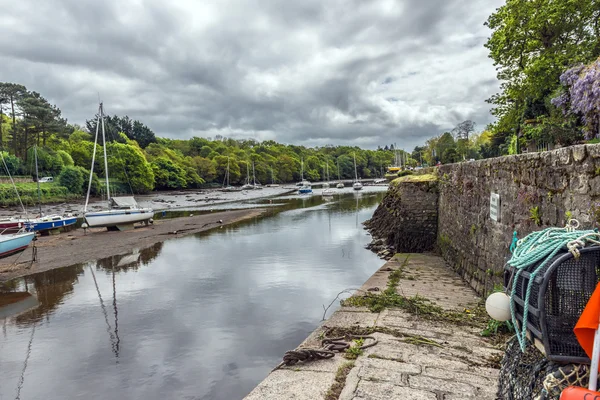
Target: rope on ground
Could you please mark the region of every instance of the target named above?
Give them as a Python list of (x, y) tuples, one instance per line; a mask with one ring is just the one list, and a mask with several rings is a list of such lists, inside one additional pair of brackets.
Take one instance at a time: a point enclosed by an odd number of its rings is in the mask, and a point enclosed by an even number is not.
[(517, 241), (514, 247), (512, 257), (507, 263), (517, 270), (510, 291), (510, 307), (513, 325), (518, 326), (515, 312), (514, 299), (517, 286), (514, 282), (518, 281), (520, 273), (526, 268), (539, 262), (539, 264), (530, 274), (529, 280), (524, 301), (522, 325), (516, 334), (521, 350), (525, 351), (529, 301), (535, 277), (560, 250), (565, 248), (577, 259), (580, 254), (579, 249), (589, 244), (600, 245), (600, 233), (596, 230), (577, 230), (580, 223), (572, 218), (564, 228), (549, 228), (529, 234), (524, 238)]
[(284, 354), (283, 361), (272, 370), (271, 372), (275, 371), (284, 366), (291, 366), (296, 364), (299, 362), (308, 362), (317, 360), (333, 358), (336, 353), (344, 352), (351, 347), (352, 340), (369, 339), (373, 341), (358, 347), (362, 350), (376, 345), (378, 341), (375, 337), (364, 335), (349, 335), (345, 337), (329, 338), (321, 340), (322, 348), (318, 349), (310, 348), (301, 348), (288, 351)]

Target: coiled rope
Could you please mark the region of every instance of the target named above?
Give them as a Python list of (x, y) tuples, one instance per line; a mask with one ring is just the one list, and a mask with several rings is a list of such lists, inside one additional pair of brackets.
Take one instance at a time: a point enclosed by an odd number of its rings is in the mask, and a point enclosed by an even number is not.
[(549, 228), (529, 234), (523, 239), (516, 241), (516, 245), (511, 246), (512, 256), (507, 263), (516, 269), (516, 273), (512, 279), (512, 286), (510, 296), (510, 308), (513, 325), (517, 327), (517, 322), (514, 301), (517, 286), (515, 283), (523, 269), (542, 261), (530, 274), (524, 301), (523, 318), (522, 324), (516, 334), (521, 350), (525, 351), (529, 301), (535, 277), (557, 253), (563, 249), (568, 250), (577, 259), (580, 254), (579, 249), (583, 248), (590, 244), (600, 245), (600, 234), (597, 229), (591, 230), (577, 230), (579, 224), (578, 220), (571, 219), (564, 228)]
[(348, 335), (347, 337), (327, 338), (322, 341), (322, 348), (318, 349), (310, 348), (301, 348), (294, 350), (287, 351), (284, 356), (282, 362), (271, 371), (272, 372), (279, 369), (284, 366), (291, 366), (296, 364), (299, 362), (306, 362), (324, 359), (328, 359), (334, 357), (336, 352), (343, 352), (351, 347), (351, 343), (346, 341), (348, 339), (352, 341), (361, 339), (364, 340), (369, 339), (373, 341), (358, 347), (362, 350), (376, 345), (378, 341), (375, 337), (366, 335)]

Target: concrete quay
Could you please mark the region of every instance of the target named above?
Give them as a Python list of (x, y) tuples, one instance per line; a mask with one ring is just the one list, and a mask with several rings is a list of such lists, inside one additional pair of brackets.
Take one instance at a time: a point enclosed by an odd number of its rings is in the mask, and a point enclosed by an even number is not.
[(371, 312), (369, 308), (344, 305), (319, 326), (298, 348), (320, 348), (322, 338), (339, 335), (343, 332), (367, 332), (379, 341), (375, 346), (367, 348), (353, 361), (346, 360), (343, 354), (336, 354), (334, 358), (303, 363), (275, 370), (247, 396), (246, 400), (290, 399), (361, 400), (396, 399), (411, 400), (496, 399), (499, 364), (503, 351), (490, 340), (482, 337), (480, 333), (483, 328), (481, 314), (475, 322), (475, 311), (480, 300), (472, 289), (447, 267), (440, 257), (427, 254), (397, 254), (372, 276), (355, 296), (371, 293), (377, 296), (385, 291), (394, 271), (401, 269), (400, 278), (394, 286), (397, 294), (409, 299), (416, 295), (428, 299), (425, 303), (441, 307), (446, 315), (461, 317), (450, 322), (416, 314), (417, 310), (408, 310), (404, 307), (387, 307), (379, 312)]

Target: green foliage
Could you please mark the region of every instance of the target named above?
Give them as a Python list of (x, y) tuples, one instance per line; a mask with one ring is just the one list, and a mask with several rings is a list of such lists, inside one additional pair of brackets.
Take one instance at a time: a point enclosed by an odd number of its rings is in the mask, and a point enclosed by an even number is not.
[(540, 210), (539, 206), (534, 206), (536, 207), (531, 207), (529, 211), (530, 213), (530, 220), (532, 220), (536, 225), (540, 226), (541, 224), (541, 217)]
[(56, 153), (58, 157), (62, 160), (62, 165), (65, 166), (74, 166), (74, 161), (70, 154), (63, 150), (58, 150)]
[[(493, 146), (505, 154), (509, 149), (507, 139), (518, 133), (522, 128), (525, 121), (552, 114), (552, 107), (549, 101), (559, 86), (559, 77), (566, 67), (582, 62), (588, 62), (600, 55), (600, 10), (596, 0), (536, 0), (532, 1), (509, 0), (490, 16), (486, 24), (493, 32), (486, 45), (497, 68), (498, 78), (501, 82), (501, 93), (495, 95), (488, 101), (496, 106), (492, 112), (498, 119), (493, 128), (497, 140), (493, 140)], [(558, 131), (565, 133), (562, 126)]]
[(64, 168), (58, 177), (58, 181), (60, 185), (66, 188), (70, 193), (77, 194), (82, 194), (82, 190), (84, 182), (84, 178), (82, 172), (78, 167), (70, 166)]
[(154, 170), (150, 163), (146, 161), (143, 152), (138, 147), (131, 145), (112, 142), (108, 144), (108, 153), (111, 156), (108, 158), (109, 170), (109, 176), (131, 186), (131, 190), (135, 193), (144, 193), (154, 189)]
[(402, 170), (398, 172), (397, 176), (400, 177), (411, 175), (413, 175), (413, 171), (409, 170)]
[[(98, 177), (96, 173), (93, 173), (92, 178), (92, 183), (90, 187), (90, 195), (95, 196), (99, 195), (101, 192), (102, 186)], [(81, 193), (87, 194), (90, 176), (90, 171), (82, 167), (77, 166), (76, 168), (79, 169), (82, 174), (83, 178), (83, 183)]]
[(357, 357), (363, 354), (363, 349), (361, 348), (364, 344), (364, 339), (354, 339), (351, 346), (345, 351), (345, 358), (348, 359), (353, 360), (359, 358)]
[[(40, 186), (41, 197), (43, 203), (65, 201), (79, 196), (79, 193), (75, 194), (71, 193), (64, 187), (55, 182), (56, 183), (45, 183)], [(20, 196), (25, 206), (35, 206), (38, 202), (38, 194), (37, 183), (15, 183)], [(0, 184), (0, 206), (14, 206), (19, 205), (19, 202), (12, 184)]]
[(17, 157), (2, 150), (2, 156), (4, 159), (5, 164), (6, 162), (6, 167), (3, 165), (0, 166), (0, 170), (3, 171), (1, 175), (7, 174), (6, 169), (7, 166), (9, 171), (12, 176), (19, 175), (21, 172), (21, 160)]
[(486, 337), (490, 337), (503, 334), (510, 334), (514, 333), (514, 327), (510, 321), (506, 321), (502, 322), (490, 319), (487, 324), (485, 328), (480, 332), (481, 336)]
[(166, 157), (159, 157), (150, 163), (153, 171), (154, 171), (156, 189), (181, 189), (186, 187), (187, 183), (185, 177), (186, 173), (182, 168)]

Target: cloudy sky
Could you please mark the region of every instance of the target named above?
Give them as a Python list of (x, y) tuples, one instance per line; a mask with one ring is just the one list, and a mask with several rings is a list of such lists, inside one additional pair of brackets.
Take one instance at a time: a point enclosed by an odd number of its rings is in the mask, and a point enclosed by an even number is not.
[(468, 118), (474, 120), (480, 129), (492, 121), (486, 99), (498, 89), (494, 68), (483, 45), (491, 33), (482, 23), (504, 1), (426, 0), (179, 0), (170, 2), (162, 0), (0, 0), (0, 81), (17, 82), (39, 92), (59, 107), (71, 123), (81, 123), (95, 114), (99, 93), (108, 114), (126, 114), (147, 124), (159, 135), (174, 138), (227, 136), (317, 146), (332, 144), (353, 144), (370, 148), (395, 142), (406, 150)]

